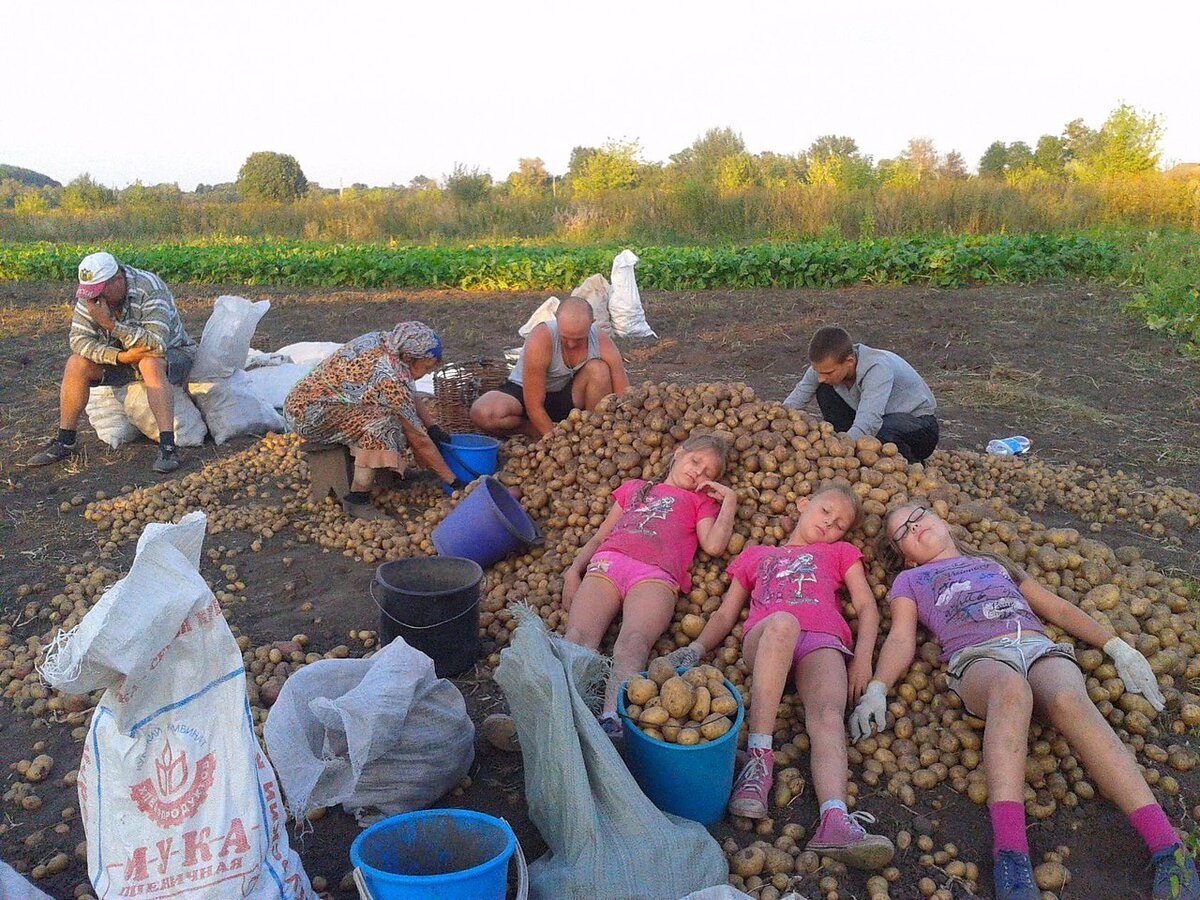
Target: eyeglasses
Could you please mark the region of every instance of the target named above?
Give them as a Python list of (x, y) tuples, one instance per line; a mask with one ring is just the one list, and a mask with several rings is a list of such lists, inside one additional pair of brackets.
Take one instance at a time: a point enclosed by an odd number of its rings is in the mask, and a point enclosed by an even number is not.
[(905, 521), (896, 529), (891, 538), (893, 544), (897, 544), (908, 534), (912, 527), (922, 519), (928, 511), (926, 507), (918, 507), (913, 510)]

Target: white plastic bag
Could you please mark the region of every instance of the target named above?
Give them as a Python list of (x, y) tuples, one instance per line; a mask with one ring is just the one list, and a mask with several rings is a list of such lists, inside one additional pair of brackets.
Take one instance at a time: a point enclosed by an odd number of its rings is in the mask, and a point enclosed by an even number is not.
[(237, 296), (221, 296), (215, 301), (213, 311), (204, 327), (189, 378), (202, 381), (228, 377), (245, 366), (250, 344), (259, 321), (271, 307), (268, 300), (253, 302)]
[(436, 678), (433, 660), (398, 637), (369, 659), (323, 660), (304, 667), (287, 679), (270, 711), (263, 733), (267, 750), (280, 775), (289, 809), (298, 821), (312, 809), (340, 803), (351, 813), (372, 806), (389, 815), (417, 810), (435, 802), (464, 778), (474, 760), (474, 728), (458, 688), (448, 680)]
[(317, 363), (286, 363), (279, 365), (252, 369), (246, 373), (250, 386), (259, 397), (275, 409), (282, 410), (287, 397), (296, 384), (312, 371)]
[(552, 296), (542, 303), (531, 315), (524, 325), (518, 330), (518, 334), (523, 338), (527, 337), (537, 326), (554, 318), (560, 303), (557, 297)]
[(91, 424), (101, 441), (115, 448), (138, 439), (142, 434), (131, 421), (125, 411), (124, 402), (126, 394), (126, 387), (99, 386), (91, 388), (85, 411)]
[(284, 426), (282, 418), (273, 406), (260, 398), (246, 372), (238, 370), (228, 378), (189, 384), (188, 391), (195, 402), (215, 443), (222, 444), (232, 437), (245, 434), (263, 434), (269, 431), (283, 432)]
[(634, 271), (639, 259), (631, 250), (624, 250), (614, 258), (611, 278), (612, 290), (609, 300), (609, 310), (613, 328), (617, 335), (625, 337), (658, 337), (647, 322), (639, 294)]
[[(178, 385), (172, 385), (173, 391), (174, 432), (177, 446), (189, 447), (202, 445), (208, 429), (200, 413), (184, 388)], [(154, 441), (158, 441), (159, 429), (149, 403), (144, 384), (136, 381), (125, 388), (124, 409), (130, 422), (144, 435)]]
[(51, 896), (41, 891), (4, 862), (0, 860), (0, 900), (54, 900)]
[(520, 606), (514, 613), (519, 624), (508, 647), (503, 650), (494, 678), (506, 696), (521, 745), (529, 817), (548, 845), (548, 851), (528, 867), (531, 900), (618, 900), (675, 900), (691, 892), (728, 882), (728, 867), (720, 846), (701, 824), (663, 814), (642, 792), (589, 708), (589, 699), (600, 693), (611, 667), (592, 651), (548, 634), (538, 614)]
[(79, 768), (78, 791), (87, 844), (89, 877), (98, 897), (237, 897), (252, 900), (316, 900), (298, 857), (289, 849), (284, 808), (275, 776), (253, 733), (241, 653), (214, 597), (198, 570), (206, 523), (203, 513), (193, 512), (174, 525), (150, 524), (142, 534), (128, 575), (109, 589), (72, 632), (58, 634), (40, 672), (54, 688), (71, 694), (106, 689), (91, 721)]
[[(717, 885), (689, 894), (680, 900), (755, 900), (751, 896), (728, 885)], [(788, 894), (787, 898), (798, 898), (796, 894)]]
[(276, 354), (288, 357), (293, 363), (304, 364), (309, 364), (310, 368), (332, 355), (344, 344), (336, 342), (324, 342), (309, 341), (290, 344), (275, 351)]
[(592, 307), (594, 316), (594, 323), (601, 332), (612, 336), (614, 332), (610, 316), (609, 303), (612, 288), (608, 280), (601, 274), (594, 274), (585, 280), (576, 288), (572, 292), (571, 296), (586, 299)]

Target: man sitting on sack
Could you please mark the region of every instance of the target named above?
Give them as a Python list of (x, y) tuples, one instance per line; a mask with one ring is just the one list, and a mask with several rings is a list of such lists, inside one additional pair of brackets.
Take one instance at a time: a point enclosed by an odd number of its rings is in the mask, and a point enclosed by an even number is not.
[(893, 442), (908, 462), (923, 461), (933, 453), (939, 438), (939, 425), (935, 416), (936, 402), (930, 388), (911, 365), (895, 353), (852, 342), (848, 333), (840, 327), (826, 326), (817, 330), (809, 344), (809, 368), (783, 403), (785, 407), (800, 410), (815, 396), (823, 417), (852, 440), (872, 435), (884, 443)]
[(174, 432), (173, 385), (184, 385), (198, 348), (186, 333), (170, 291), (158, 275), (119, 263), (109, 252), (97, 252), (86, 257), (79, 263), (76, 298), (69, 338), (71, 354), (66, 363), (60, 390), (60, 419), (58, 436), (25, 463), (29, 466), (42, 466), (61, 461), (75, 453), (77, 422), (86, 405), (92, 386), (120, 387), (141, 380), (159, 432), (159, 455), (152, 467), (156, 473), (169, 473), (179, 467)]
[(630, 387), (621, 355), (613, 340), (598, 330), (591, 305), (584, 299), (569, 296), (561, 302), (553, 320), (538, 325), (528, 336), (507, 382), (498, 389), (484, 394), (470, 408), (471, 421), (481, 430), (499, 436), (520, 432), (537, 440), (546, 435), (575, 408), (592, 410), (608, 394), (625, 392)]

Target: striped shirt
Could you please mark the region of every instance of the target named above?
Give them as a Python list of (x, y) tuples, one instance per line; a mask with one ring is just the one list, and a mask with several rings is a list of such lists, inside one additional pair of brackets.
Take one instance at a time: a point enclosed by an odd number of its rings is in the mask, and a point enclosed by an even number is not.
[(100, 326), (91, 315), (85, 301), (79, 299), (74, 308), (69, 340), (71, 351), (98, 364), (117, 365), (120, 351), (147, 346), (160, 355), (173, 347), (194, 359), (197, 346), (186, 332), (176, 309), (174, 298), (164, 282), (155, 274), (123, 264), (127, 287), (125, 302), (111, 332)]

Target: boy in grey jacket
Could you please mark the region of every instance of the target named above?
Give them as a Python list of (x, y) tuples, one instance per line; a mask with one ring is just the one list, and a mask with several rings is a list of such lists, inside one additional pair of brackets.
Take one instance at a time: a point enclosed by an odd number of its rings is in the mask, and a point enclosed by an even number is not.
[(927, 384), (903, 358), (894, 353), (851, 341), (849, 334), (841, 327), (827, 326), (816, 331), (809, 345), (810, 366), (791, 393), (783, 402), (785, 407), (801, 410), (815, 396), (823, 417), (852, 440), (872, 435), (882, 442), (893, 442), (908, 462), (923, 461), (931, 455), (938, 442), (939, 428), (935, 414), (936, 402)]

